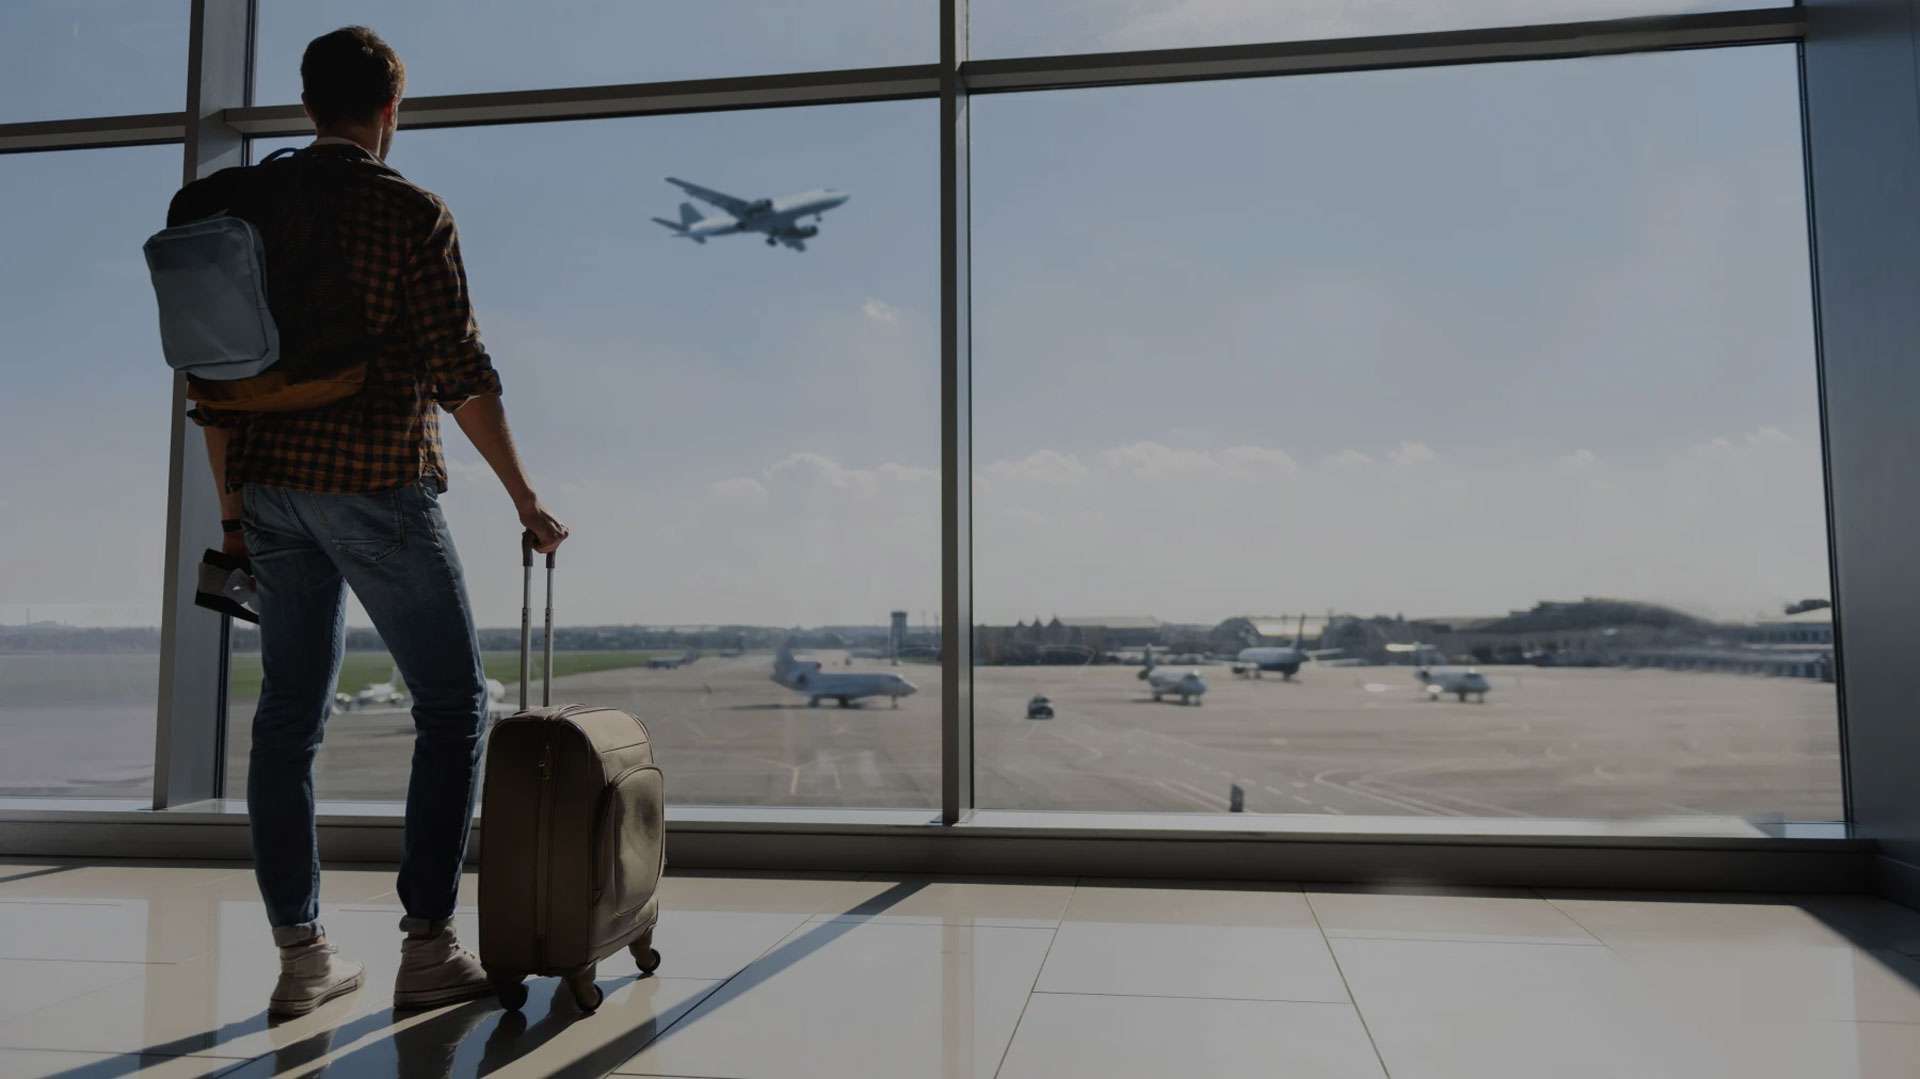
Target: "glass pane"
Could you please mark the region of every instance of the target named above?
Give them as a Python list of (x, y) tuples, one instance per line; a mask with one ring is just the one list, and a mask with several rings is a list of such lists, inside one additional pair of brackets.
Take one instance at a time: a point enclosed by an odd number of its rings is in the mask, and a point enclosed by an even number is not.
[(1443, 31), (1790, 6), (1781, 0), (1465, 0), (1437, 4), (1430, 0), (1314, 0), (1276, 4), (1262, 0), (1054, 0), (1038, 4), (1019, 0), (970, 0), (970, 52), (975, 58), (985, 58), (1239, 44)]
[(394, 47), (408, 67), (407, 93), (414, 96), (549, 87), (614, 84), (935, 62), (937, 58), (937, 3), (841, 0), (822, 5), (798, 5), (775, 0), (732, 0), (726, 3), (614, 3), (572, 0), (543, 5), (507, 4), (477, 5), (458, 0), (415, 0), (403, 5), (362, 0), (317, 5), (289, 0), (262, 0), (255, 100), (266, 105), (299, 101), (301, 55), (311, 39), (347, 24), (369, 24)]
[[(933, 102), (401, 133), (390, 163), (446, 200), (457, 216), (480, 325), (503, 378), (513, 427), (545, 498), (576, 531), (560, 558), (555, 699), (626, 707), (648, 722), (677, 803), (924, 807), (938, 801), (938, 671), (927, 613), (938, 608), (937, 165)], [(451, 422), (445, 424), (454, 487), (443, 499), (467, 573), (492, 674), (512, 684), (520, 606), (519, 532), (506, 496)], [(369, 631), (354, 634), (340, 691), (360, 700), (331, 719), (319, 766), (320, 797), (398, 799), (407, 779), (405, 703), (379, 700), (392, 668)], [(679, 221), (685, 203), (710, 216), (723, 212), (665, 182), (669, 174), (750, 201), (833, 187), (851, 200), (800, 222), (797, 251), (754, 233), (691, 242), (648, 218)], [(231, 720), (232, 777), (242, 773), (253, 698), (236, 680)], [(777, 648), (791, 638), (798, 663), (820, 662), (813, 675), (773, 681)], [(908, 611), (898, 667), (892, 662), (890, 612)], [(564, 198), (553, 188), (555, 161), (570, 163)], [(918, 692), (894, 702), (895, 675)], [(847, 673), (879, 676), (848, 688)], [(371, 625), (356, 607), (348, 625)]]
[(0, 234), (8, 237), (8, 257), (0, 259), (0, 326), (6, 327), (6, 393), (0, 393), (0, 458), (11, 463), (0, 475), (0, 747), (0, 794), (145, 798), (151, 797), (168, 465), (170, 373), (158, 352), (156, 312), (139, 245), (160, 226), (181, 172), (178, 146), (0, 156)]
[(184, 1), (158, 3), (151, 0), (8, 0), (4, 7), (4, 27), (0, 34), (0, 123), (182, 110), (185, 102), (190, 4)]
[[(1652, 817), (1837, 820), (1842, 814), (1828, 572), (1795, 51), (1792, 47), (988, 97), (973, 103), (974, 385), (979, 802), (995, 808), (1230, 811), (1238, 788), (1247, 812), (1601, 818)], [(1029, 700), (1045, 696), (1056, 716), (1029, 720)]]

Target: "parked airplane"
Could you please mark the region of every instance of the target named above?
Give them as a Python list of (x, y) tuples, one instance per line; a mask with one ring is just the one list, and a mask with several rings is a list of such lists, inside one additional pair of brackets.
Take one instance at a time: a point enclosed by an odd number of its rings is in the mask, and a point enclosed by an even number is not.
[(1150, 647), (1146, 654), (1144, 668), (1137, 677), (1148, 682), (1154, 701), (1159, 702), (1169, 695), (1177, 696), (1182, 705), (1198, 705), (1208, 690), (1207, 684), (1197, 671), (1179, 672), (1158, 667)]
[(1416, 676), (1424, 685), (1431, 700), (1438, 700), (1446, 694), (1455, 694), (1460, 702), (1465, 703), (1471, 694), (1483, 703), (1491, 686), (1487, 678), (1472, 668), (1461, 670), (1439, 670), (1423, 667), (1416, 670)]
[(772, 678), (776, 683), (807, 696), (809, 707), (817, 707), (822, 700), (836, 700), (843, 708), (869, 697), (889, 697), (897, 709), (899, 698), (917, 693), (917, 687), (899, 675), (888, 673), (823, 673), (819, 661), (803, 661), (794, 659), (790, 644), (783, 644), (777, 653)]
[(385, 705), (398, 706), (407, 704), (409, 699), (406, 692), (399, 688), (401, 680), (397, 666), (387, 681), (369, 684), (354, 694), (335, 692), (335, 708), (342, 711)]
[(690, 665), (700, 659), (700, 653), (696, 650), (690, 649), (678, 657), (666, 656), (657, 656), (649, 658), (647, 666), (651, 670), (674, 670), (684, 666)]
[[(671, 230), (679, 236), (704, 245), (709, 238), (744, 233), (762, 233), (768, 246), (783, 244), (796, 251), (805, 251), (805, 241), (817, 235), (824, 213), (843, 205), (851, 196), (828, 188), (777, 198), (743, 199), (668, 176), (667, 181), (699, 200), (718, 208), (723, 213), (707, 217), (689, 201), (680, 204), (678, 221), (655, 217), (653, 221)], [(814, 225), (801, 225), (801, 221), (810, 216)]]
[(1305, 662), (1324, 656), (1337, 656), (1341, 650), (1335, 649), (1305, 650), (1303, 646), (1305, 614), (1300, 619), (1293, 645), (1289, 647), (1251, 647), (1241, 650), (1236, 656), (1233, 671), (1237, 676), (1259, 678), (1264, 671), (1281, 673), (1283, 680), (1291, 680)]
[[(400, 689), (401, 679), (396, 667), (387, 682), (370, 684), (354, 694), (335, 692), (335, 710), (342, 712), (383, 705), (397, 708), (408, 704), (410, 699), (405, 691)], [(489, 715), (512, 713), (516, 707), (507, 702), (506, 688), (502, 682), (490, 678), (486, 680)]]

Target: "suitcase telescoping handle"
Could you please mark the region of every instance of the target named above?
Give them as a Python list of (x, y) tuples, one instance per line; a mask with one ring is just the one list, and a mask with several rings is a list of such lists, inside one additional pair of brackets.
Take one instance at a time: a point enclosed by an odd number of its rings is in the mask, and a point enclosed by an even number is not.
[[(528, 709), (531, 659), (531, 620), (534, 553), (537, 540), (530, 530), (522, 536), (523, 586), (523, 604), (520, 647), (520, 711)], [(551, 686), (553, 666), (553, 594), (555, 554), (550, 552), (545, 555), (546, 578), (545, 593), (545, 625), (543, 645), (543, 674), (542, 707), (551, 706)]]

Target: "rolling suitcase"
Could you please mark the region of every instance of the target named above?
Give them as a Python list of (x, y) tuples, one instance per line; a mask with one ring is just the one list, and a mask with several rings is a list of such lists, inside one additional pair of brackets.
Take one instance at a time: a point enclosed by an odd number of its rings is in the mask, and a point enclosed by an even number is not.
[(521, 641), (520, 712), (495, 724), (487, 742), (481, 832), (479, 923), (480, 958), (505, 1008), (516, 1011), (526, 1002), (528, 976), (561, 976), (582, 1010), (592, 1012), (602, 1000), (594, 979), (597, 961), (622, 948), (630, 949), (643, 975), (653, 973), (662, 960), (652, 943), (659, 907), (656, 892), (664, 866), (664, 785), (643, 722), (625, 711), (582, 705), (551, 706), (554, 555), (547, 555), (543, 701), (541, 708), (529, 709), (533, 551), (531, 535), (523, 538), (524, 596)]

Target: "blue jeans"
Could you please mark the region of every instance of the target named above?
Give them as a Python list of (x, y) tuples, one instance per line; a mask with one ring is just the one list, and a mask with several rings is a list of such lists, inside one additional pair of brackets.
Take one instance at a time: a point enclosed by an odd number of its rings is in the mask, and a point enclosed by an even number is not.
[(320, 870), (316, 839), (313, 764), (329, 714), (344, 648), (346, 588), (351, 586), (395, 660), (413, 700), (414, 742), (398, 893), (409, 917), (434, 921), (452, 917), (473, 809), (489, 698), (463, 573), (435, 489), (422, 483), (369, 494), (331, 495), (254, 485), (244, 488), (245, 534), (257, 582), (264, 680), (253, 724), (247, 790), (256, 876), (273, 928), (302, 926), (317, 920)]

